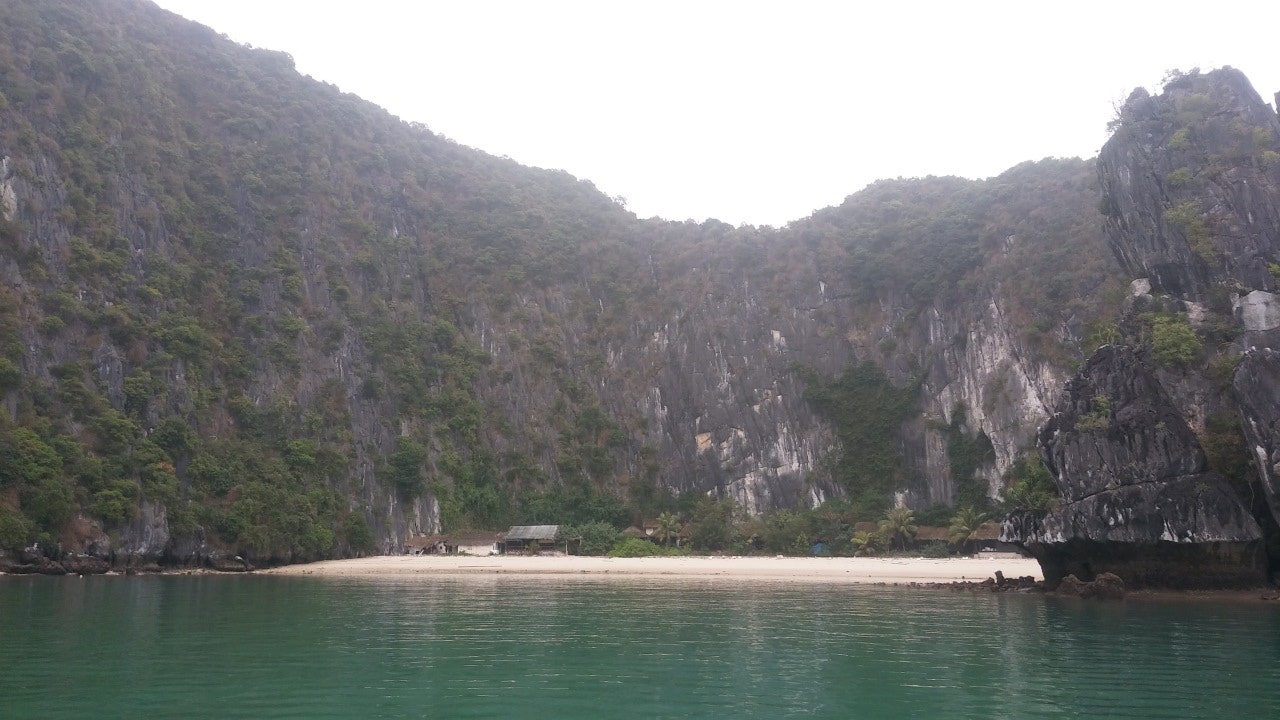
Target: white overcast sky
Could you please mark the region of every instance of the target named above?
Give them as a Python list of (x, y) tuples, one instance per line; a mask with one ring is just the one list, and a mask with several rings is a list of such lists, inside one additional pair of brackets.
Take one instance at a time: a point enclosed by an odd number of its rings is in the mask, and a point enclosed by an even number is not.
[(562, 168), (611, 194), (624, 196), (638, 216), (781, 225), (839, 201), (876, 179), (951, 174), (981, 179), (1028, 159), (1096, 155), (1115, 105), (1138, 85), (1154, 90), (1168, 69), (1231, 65), (1244, 71), (1267, 102), (1280, 87), (1280, 56), (1276, 52), (1280, 5), (1270, 0), (1165, 1), (878, 2), (624, 1), (158, 0), (158, 4), (241, 42), (292, 53), (299, 71), (352, 92), (463, 144), (539, 167)]

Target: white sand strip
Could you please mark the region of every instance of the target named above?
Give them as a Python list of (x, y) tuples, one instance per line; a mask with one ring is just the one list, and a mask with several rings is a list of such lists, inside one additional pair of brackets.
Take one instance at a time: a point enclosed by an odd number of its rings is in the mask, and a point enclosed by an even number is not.
[(708, 557), (704, 556), (636, 558), (609, 558), (566, 556), (531, 556), (512, 555), (485, 557), (457, 556), (409, 556), (405, 555), (329, 561), (287, 566), (261, 571), (268, 574), (330, 576), (334, 577), (429, 576), (471, 574), (558, 575), (585, 575), (629, 578), (670, 576), (834, 583), (935, 583), (984, 580), (1001, 570), (1006, 578), (1025, 576), (1043, 577), (1036, 560), (1015, 557), (933, 559), (919, 558)]

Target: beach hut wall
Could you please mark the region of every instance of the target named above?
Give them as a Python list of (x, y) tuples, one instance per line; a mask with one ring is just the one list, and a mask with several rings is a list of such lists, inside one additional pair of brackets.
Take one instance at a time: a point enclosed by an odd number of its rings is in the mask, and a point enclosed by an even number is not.
[(473, 531), (453, 534), (449, 538), (449, 544), (454, 551), (474, 555), (485, 555), (496, 554), (502, 541), (502, 533), (490, 529), (490, 531)]

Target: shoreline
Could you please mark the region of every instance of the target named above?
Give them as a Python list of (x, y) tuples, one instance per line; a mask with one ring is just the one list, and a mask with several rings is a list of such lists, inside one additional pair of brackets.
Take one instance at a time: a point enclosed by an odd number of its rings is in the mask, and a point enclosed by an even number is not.
[[(1036, 559), (1000, 555), (934, 559), (919, 557), (851, 557), (830, 558), (758, 556), (700, 556), (621, 558), (577, 556), (408, 556), (398, 555), (323, 561), (261, 569), (248, 574), (333, 579), (393, 579), (399, 581), (425, 581), (455, 578), (498, 578), (669, 582), (692, 581), (857, 585), (935, 590), (1000, 592), (982, 583), (999, 571), (1011, 582), (1030, 575), (1038, 584), (1044, 579)], [(1125, 600), (1145, 603), (1182, 602), (1217, 604), (1260, 604), (1280, 607), (1278, 590), (1262, 587), (1247, 589), (1190, 590), (1175, 589), (1137, 589), (1126, 592)], [(1008, 587), (1004, 590), (1070, 601), (1099, 602), (1035, 590), (1029, 593)]]
[(1036, 560), (1017, 557), (983, 557), (935, 559), (914, 557), (845, 558), (726, 556), (701, 556), (618, 558), (571, 556), (420, 556), (402, 555), (326, 561), (258, 570), (254, 574), (327, 577), (433, 577), (462, 575), (560, 576), (641, 579), (675, 578), (757, 580), (843, 584), (919, 584), (981, 582), (999, 571), (1010, 579), (1026, 576), (1043, 579)]
[[(329, 579), (380, 579), (415, 582), (464, 578), (495, 578), (671, 582), (690, 581), (857, 585), (933, 590), (1011, 592), (1072, 601), (1083, 599), (1042, 590), (1040, 566), (1031, 558), (1000, 554), (991, 556), (939, 558), (907, 557), (875, 557), (694, 556), (621, 558), (558, 555), (442, 556), (391, 555), (315, 562), (236, 571), (200, 567), (170, 568), (153, 567), (134, 573), (112, 571), (86, 574), (100, 577), (249, 576), (311, 577)], [(1280, 607), (1280, 589), (1265, 586), (1256, 588), (1214, 589), (1139, 588), (1126, 591), (1125, 600), (1142, 603), (1257, 604)], [(0, 577), (41, 577), (47, 574), (0, 572)], [(991, 587), (996, 571), (1002, 572), (1009, 585)], [(1017, 582), (1028, 575), (1038, 584), (1032, 589)], [(56, 576), (78, 577), (71, 572)]]

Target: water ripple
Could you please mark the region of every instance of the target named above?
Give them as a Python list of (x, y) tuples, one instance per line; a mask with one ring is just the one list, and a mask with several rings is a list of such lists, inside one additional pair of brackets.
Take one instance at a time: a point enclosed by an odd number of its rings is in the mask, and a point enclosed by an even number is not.
[(595, 718), (936, 717), (940, 718), (1099, 717), (1153, 718), (1280, 717), (1280, 608), (1205, 605), (1091, 604), (1025, 596), (948, 594), (863, 587), (707, 582), (663, 583), (470, 577), (423, 582), (264, 577), (0, 579), (0, 681), (6, 717), (411, 718)]

